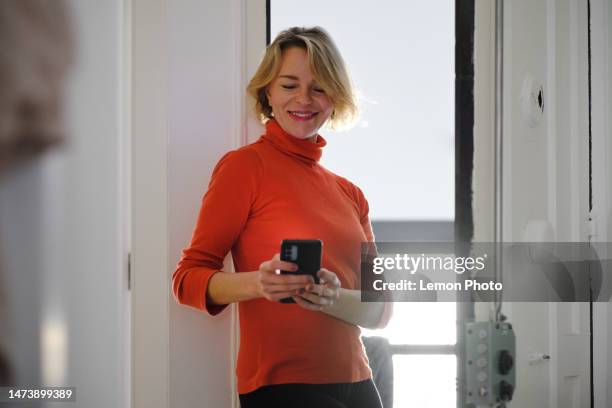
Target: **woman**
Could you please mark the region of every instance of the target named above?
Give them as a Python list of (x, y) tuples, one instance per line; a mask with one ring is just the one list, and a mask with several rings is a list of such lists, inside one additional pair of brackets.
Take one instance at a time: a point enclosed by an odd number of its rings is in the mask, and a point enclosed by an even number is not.
[[(349, 181), (328, 171), (318, 163), (327, 141), (317, 132), (325, 123), (333, 127), (349, 122), (357, 112), (348, 75), (341, 57), (329, 35), (321, 28), (294, 28), (281, 32), (268, 49), (247, 90), (256, 101), (255, 109), (267, 126), (265, 134), (256, 142), (225, 154), (215, 166), (190, 245), (186, 248), (173, 276), (173, 292), (178, 302), (216, 315), (232, 302), (239, 302), (240, 344), (237, 366), (238, 390), (242, 407), (381, 407), (380, 401), (360, 338), (359, 326), (373, 328), (385, 325), (391, 312), (383, 304), (359, 302), (360, 242), (374, 242), (368, 214), (368, 204), (361, 190)], [(277, 270), (295, 271), (295, 264), (280, 261), (278, 253), (282, 239), (321, 239), (324, 244), (320, 284), (307, 275), (277, 274)], [(231, 250), (237, 274), (220, 271), (225, 256)], [(296, 304), (280, 303), (280, 299), (292, 297)]]

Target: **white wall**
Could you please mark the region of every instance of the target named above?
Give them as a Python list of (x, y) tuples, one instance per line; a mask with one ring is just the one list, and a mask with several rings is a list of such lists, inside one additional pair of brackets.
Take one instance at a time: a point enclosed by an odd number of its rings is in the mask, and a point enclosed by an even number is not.
[(84, 407), (125, 407), (129, 401), (129, 353), (127, 338), (129, 299), (126, 276), (127, 256), (126, 202), (127, 192), (125, 168), (126, 148), (121, 100), (123, 95), (123, 2), (119, 0), (101, 2), (73, 0), (67, 2), (71, 12), (74, 36), (78, 47), (76, 61), (67, 84), (65, 121), (68, 134), (65, 146), (13, 170), (0, 181), (0, 210), (3, 271), (8, 271), (7, 294), (10, 308), (12, 356), (17, 366), (17, 385), (63, 385), (76, 387), (77, 402), (65, 405)]
[[(240, 49), (241, 17), (236, 12), (240, 2), (216, 1), (182, 0), (169, 2), (168, 11), (168, 207), (168, 277), (173, 272), (183, 247), (189, 243), (196, 218), (212, 169), (223, 153), (239, 145), (242, 132), (241, 113), (241, 64), (244, 59), (238, 53)], [(180, 306), (171, 298), (170, 313), (170, 406), (191, 407), (230, 407), (232, 399), (231, 381), (234, 374), (232, 363), (231, 312), (229, 308), (219, 316), (213, 318), (199, 311)]]
[[(134, 407), (228, 407), (236, 404), (234, 364), (236, 319), (231, 308), (215, 318), (176, 303), (169, 284), (182, 250), (189, 242), (203, 195), (207, 187), (211, 171), (221, 155), (246, 141), (247, 116), (244, 95), (247, 74), (252, 70), (253, 51), (246, 45), (255, 41), (248, 33), (261, 35), (261, 46), (265, 46), (265, 34), (260, 23), (265, 16), (265, 1), (133, 0), (133, 184), (133, 238), (135, 278), (134, 293)], [(259, 128), (250, 120), (253, 130)]]

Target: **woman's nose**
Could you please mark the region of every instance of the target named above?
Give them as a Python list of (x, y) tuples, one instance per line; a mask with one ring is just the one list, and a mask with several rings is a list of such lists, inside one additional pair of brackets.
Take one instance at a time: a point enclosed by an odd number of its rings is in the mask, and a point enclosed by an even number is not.
[(297, 96), (297, 101), (300, 103), (304, 105), (308, 105), (312, 102), (312, 98), (310, 92), (310, 90), (302, 90)]

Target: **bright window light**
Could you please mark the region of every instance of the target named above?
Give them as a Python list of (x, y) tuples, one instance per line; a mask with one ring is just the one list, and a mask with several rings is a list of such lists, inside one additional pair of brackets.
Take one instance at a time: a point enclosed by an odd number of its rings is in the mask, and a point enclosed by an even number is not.
[(418, 302), (395, 302), (394, 307), (394, 314), (387, 327), (381, 330), (372, 330), (362, 329), (362, 334), (366, 336), (380, 336), (385, 337), (393, 344), (426, 345), (454, 345), (456, 341), (456, 304), (451, 302), (432, 303)]
[(393, 358), (395, 387), (394, 388), (394, 408), (408, 408), (412, 407), (427, 408), (435, 408), (456, 407), (456, 356), (452, 355), (395, 355)]

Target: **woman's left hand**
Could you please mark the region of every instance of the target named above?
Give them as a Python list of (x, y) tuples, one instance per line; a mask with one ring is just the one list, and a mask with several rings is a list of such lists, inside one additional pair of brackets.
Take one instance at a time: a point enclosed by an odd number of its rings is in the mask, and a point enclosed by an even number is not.
[(340, 297), (340, 281), (335, 273), (323, 268), (316, 273), (319, 278), (319, 284), (308, 284), (302, 293), (297, 293), (293, 298), (296, 302), (298, 304), (306, 309), (313, 311), (320, 311), (324, 308), (333, 304)]

